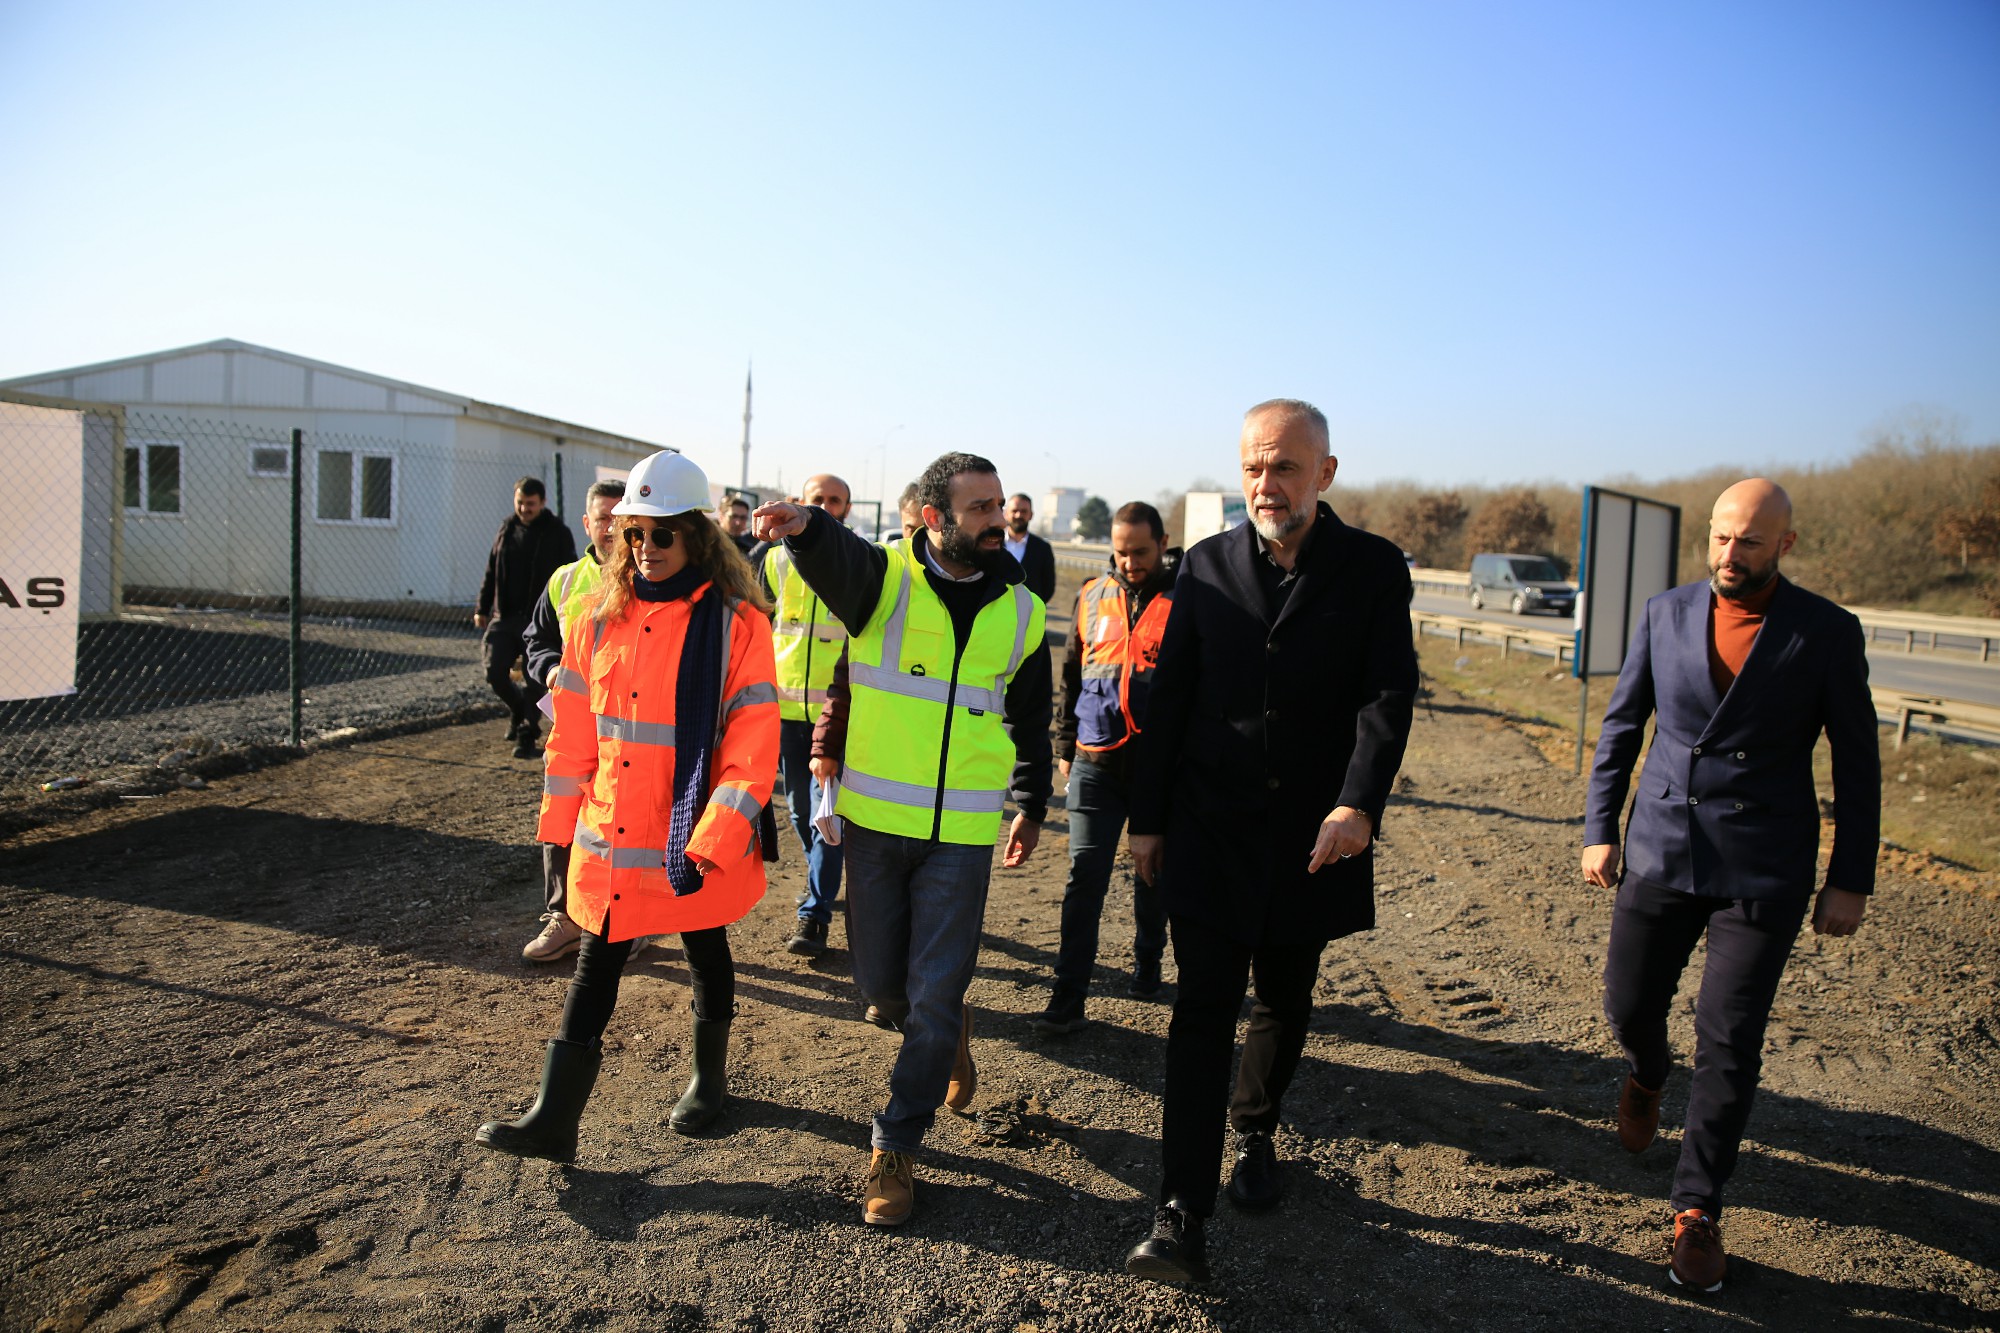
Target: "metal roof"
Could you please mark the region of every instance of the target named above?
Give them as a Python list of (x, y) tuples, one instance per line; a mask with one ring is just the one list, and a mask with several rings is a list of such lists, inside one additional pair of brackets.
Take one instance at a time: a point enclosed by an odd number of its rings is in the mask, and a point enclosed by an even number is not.
[[(53, 392), (55, 383), (132, 369), (147, 369), (177, 360), (219, 354), (243, 354), (384, 389), (386, 397), (383, 407), (362, 409), (349, 405), (296, 404), (302, 410), (424, 411), (416, 404), (402, 405), (402, 398), (415, 398), (474, 419), (643, 454), (657, 452), (667, 446), (330, 363), (233, 339), (219, 340), (120, 359), (0, 380), (0, 387), (45, 393)], [(280, 402), (254, 404), (206, 399), (190, 400), (152, 397), (144, 401), (180, 406), (259, 407), (283, 408)], [(75, 394), (65, 391), (61, 396), (111, 401), (135, 401), (130, 395)]]

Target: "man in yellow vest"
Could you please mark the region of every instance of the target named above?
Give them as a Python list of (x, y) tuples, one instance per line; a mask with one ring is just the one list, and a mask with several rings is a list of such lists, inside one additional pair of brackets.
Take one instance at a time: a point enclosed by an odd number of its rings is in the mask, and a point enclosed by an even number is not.
[[(1113, 570), (1087, 582), (1079, 593), (1064, 667), (1057, 744), (1068, 787), (1065, 803), (1069, 822), (1070, 872), (1062, 903), (1060, 944), (1050, 1004), (1032, 1023), (1044, 1035), (1065, 1035), (1085, 1026), (1085, 1002), (1097, 956), (1100, 922), (1128, 809), (1137, 737), (1143, 729), (1146, 701), (1171, 606), (1176, 565), (1166, 549), (1163, 521), (1154, 506), (1138, 500), (1118, 509), (1111, 528)], [(1128, 994), (1149, 1000), (1160, 993), (1162, 956), (1167, 943), (1167, 918), (1155, 885), (1133, 876), (1134, 964)]]
[[(847, 636), (847, 629), (795, 568), (786, 543), (770, 542), (764, 548), (757, 572), (773, 607), (772, 620), (781, 723), (780, 766), (792, 822), (806, 860), (807, 888), (797, 910), (797, 925), (787, 948), (795, 954), (816, 958), (826, 951), (833, 904), (838, 899), (842, 869), (842, 847), (827, 842), (814, 825), (813, 812), (820, 799), (820, 783), (810, 772), (812, 734)], [(820, 509), (837, 525), (844, 524), (852, 501), (847, 484), (835, 475), (823, 474), (809, 478), (799, 494), (804, 505)]]
[[(580, 614), (586, 599), (598, 590), (601, 567), (613, 554), (615, 520), (611, 510), (625, 494), (625, 484), (619, 479), (595, 482), (587, 492), (583, 524), (588, 542), (582, 558), (556, 568), (531, 614), (524, 638), (526, 675), (552, 691), (564, 687), (559, 672), (565, 627)], [(546, 910), (542, 917), (543, 930), (521, 950), (524, 961), (551, 962), (577, 953), (583, 932), (566, 914), (567, 877), (570, 846), (543, 843), (542, 852)], [(567, 687), (582, 691), (588, 687), (577, 682)]]
[(1050, 671), (1043, 603), (1022, 585), (1020, 567), (1004, 549), (1003, 490), (993, 464), (976, 456), (951, 452), (933, 462), (918, 481), (925, 526), (906, 542), (881, 547), (850, 533), (813, 507), (767, 504), (754, 515), (761, 536), (786, 542), (801, 574), (849, 628), (850, 717), (837, 809), (845, 822), (849, 941), (857, 986), (903, 1034), (885, 1109), (874, 1118), (871, 1161), (864, 1191), (864, 1222), (892, 1226), (908, 1219), (914, 1198), (911, 1160), (941, 1103), (961, 1111), (972, 1101), (976, 1076), (965, 995), (976, 962), (995, 842), (1009, 795), (1019, 807), (1008, 834), (1003, 865), (1021, 866), (1035, 849), (1050, 792)]

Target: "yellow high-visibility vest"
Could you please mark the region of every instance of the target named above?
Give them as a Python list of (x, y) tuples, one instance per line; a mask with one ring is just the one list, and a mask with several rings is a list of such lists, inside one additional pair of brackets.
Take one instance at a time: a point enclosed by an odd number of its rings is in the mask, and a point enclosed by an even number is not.
[(848, 631), (806, 583), (793, 566), (790, 553), (782, 543), (773, 543), (764, 558), (765, 580), (774, 595), (775, 608), (772, 627), (781, 719), (798, 721), (817, 721)]
[(996, 838), (1015, 757), (1015, 747), (1003, 728), (1006, 690), (1031, 646), (1040, 647), (1046, 627), (1043, 603), (1018, 582), (979, 611), (963, 653), (958, 653), (950, 613), (928, 583), (915, 541), (890, 547), (884, 587), (869, 621), (849, 643), (850, 716), (837, 812), (861, 826), (879, 832), (960, 844), (991, 844)]
[[(546, 594), (557, 613), (565, 642), (577, 617), (583, 614), (588, 603), (596, 594), (602, 580), (602, 566), (587, 550), (582, 557), (555, 570), (549, 579)], [(580, 679), (558, 667), (556, 688), (587, 692), (587, 684)]]

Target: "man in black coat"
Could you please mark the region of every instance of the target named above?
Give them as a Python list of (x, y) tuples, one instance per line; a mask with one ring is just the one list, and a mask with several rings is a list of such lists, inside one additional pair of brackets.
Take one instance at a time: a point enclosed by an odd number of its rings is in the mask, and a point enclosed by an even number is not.
[[(1273, 1206), (1282, 1195), (1272, 1140), (1282, 1098), (1302, 1054), (1321, 951), (1330, 940), (1374, 926), (1372, 845), (1407, 741), (1418, 677), (1409, 619), (1410, 577), (1397, 546), (1344, 524), (1317, 497), (1336, 475), (1325, 417), (1308, 403), (1280, 398), (1247, 413), (1239, 447), (1249, 523), (1194, 546), (1181, 567), (1134, 767), (1130, 841), (1137, 873), (1161, 886), (1178, 968), (1178, 991), (1168, 1039), (1162, 1128), (1163, 1176), (1153, 1234), (1128, 1255), (1128, 1272), (1175, 1282), (1209, 1277), (1201, 1222), (1212, 1211), (1220, 1175), (1225, 1108), (1239, 1139), (1230, 1199), (1247, 1210)], [(1236, 1018), (1247, 978), (1254, 978), (1255, 1001), (1233, 1096), (1229, 1076)]]
[(534, 745), (539, 731), (537, 705), (546, 688), (529, 673), (519, 686), (510, 677), (516, 661), (524, 659), (526, 630), (536, 601), (543, 596), (553, 572), (577, 559), (573, 535), (559, 516), (545, 506), (545, 486), (539, 478), (524, 476), (515, 484), (513, 513), (503, 522), (491, 548), (473, 618), (474, 626), (483, 631), (482, 655), (486, 679), (497, 696), (508, 706), (512, 720), (506, 738), (516, 743), (515, 757), (534, 758), (539, 752)]
[(1006, 527), (1004, 538), (1006, 548), (1022, 567), (1024, 585), (1047, 605), (1053, 601), (1056, 578), (1056, 566), (1052, 547), (1048, 541), (1030, 531), (1033, 514), (1032, 500), (1024, 493), (1017, 493), (1010, 497), (1004, 511)]

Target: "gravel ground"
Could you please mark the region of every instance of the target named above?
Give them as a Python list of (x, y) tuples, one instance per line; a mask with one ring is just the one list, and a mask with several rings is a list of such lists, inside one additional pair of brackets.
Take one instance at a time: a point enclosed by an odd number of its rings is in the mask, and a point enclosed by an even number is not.
[[(79, 636), (76, 695), (0, 703), (0, 802), (31, 802), (37, 784), (73, 776), (97, 784), (130, 779), (133, 768), (151, 766), (181, 750), (197, 756), (285, 743), (289, 726), (288, 619), (280, 615), (142, 608), (122, 620), (84, 625)], [(308, 739), (348, 730), (372, 731), (497, 704), (483, 679), (478, 636), (467, 623), (444, 624), (315, 618), (302, 626), (302, 735)]]
[[(12, 1019), (0, 1067), (0, 1326), (7, 1328), (1102, 1330), (1478, 1327), (1992, 1327), (2000, 1318), (2000, 1139), (1995, 886), (1898, 857), (1858, 938), (1802, 941), (1773, 1015), (1762, 1093), (1724, 1224), (1733, 1267), (1721, 1296), (1695, 1300), (1664, 1282), (1665, 1197), (1686, 1090), (1684, 1071), (1668, 1087), (1662, 1142), (1635, 1159), (1617, 1148), (1610, 1116), (1619, 1068), (1597, 1007), (1609, 902), (1574, 876), (1582, 786), (1514, 726), (1472, 700), (1442, 694), (1420, 716), (1381, 857), (1381, 927), (1327, 950), (1316, 1019), (1279, 1139), (1289, 1200), (1268, 1217), (1221, 1212), (1210, 1229), (1217, 1281), (1190, 1291), (1128, 1280), (1121, 1255), (1149, 1224), (1168, 1005), (1124, 998), (1130, 896), (1115, 891), (1090, 1027), (1066, 1039), (1038, 1039), (1027, 1020), (1045, 1004), (1067, 853), (1061, 810), (1027, 868), (996, 871), (974, 1000), (981, 1082), (972, 1117), (942, 1115), (919, 1169), (917, 1215), (892, 1232), (859, 1222), (859, 1183), (896, 1039), (861, 1022), (843, 948), (812, 965), (782, 950), (801, 867), (791, 848), (761, 906), (734, 932), (741, 990), (728, 1112), (710, 1137), (680, 1139), (663, 1122), (688, 1073), (686, 977), (675, 948), (654, 948), (629, 972), (575, 1166), (517, 1161), (472, 1145), (477, 1121), (527, 1104), (569, 970), (518, 962), (537, 910), (534, 766), (511, 761), (497, 721), (360, 743), (19, 833), (0, 845), (0, 1002)], [(1676, 1045), (1691, 1051), (1691, 1022), (1677, 1006)]]

